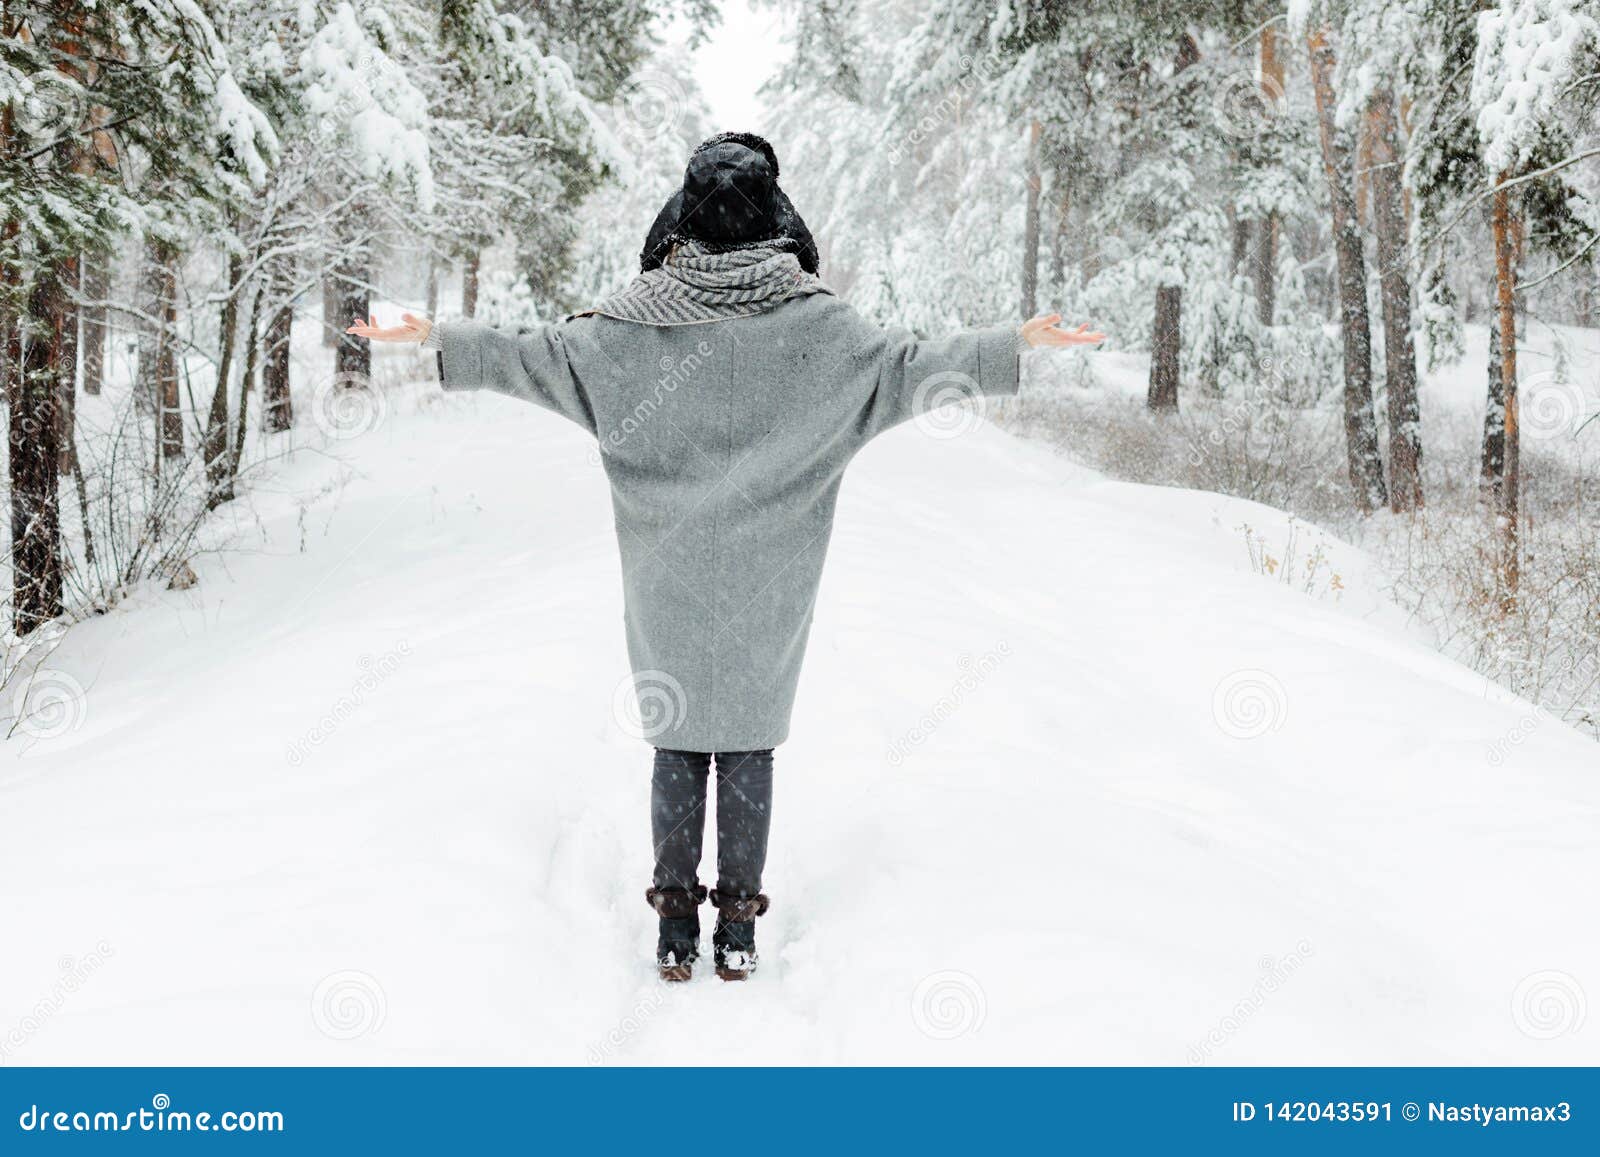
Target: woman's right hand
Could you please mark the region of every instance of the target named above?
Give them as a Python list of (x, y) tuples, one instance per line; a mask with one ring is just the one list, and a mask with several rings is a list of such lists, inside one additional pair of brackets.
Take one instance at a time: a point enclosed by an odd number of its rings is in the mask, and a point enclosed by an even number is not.
[(1061, 314), (1050, 314), (1036, 317), (1024, 323), (1021, 328), (1021, 337), (1031, 348), (1050, 347), (1064, 347), (1097, 344), (1105, 340), (1105, 335), (1100, 332), (1090, 332), (1088, 322), (1073, 330), (1067, 330), (1059, 326)]
[(373, 341), (390, 342), (421, 342), (427, 339), (432, 327), (431, 320), (404, 313), (400, 325), (386, 328), (379, 326), (374, 313), (364, 322), (358, 319), (346, 329), (346, 333)]

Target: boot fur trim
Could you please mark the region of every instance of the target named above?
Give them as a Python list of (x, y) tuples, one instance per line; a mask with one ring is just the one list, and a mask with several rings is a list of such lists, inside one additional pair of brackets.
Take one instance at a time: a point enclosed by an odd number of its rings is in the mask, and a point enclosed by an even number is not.
[(678, 888), (648, 888), (646, 894), (647, 903), (663, 918), (672, 919), (685, 919), (693, 916), (699, 905), (706, 899), (707, 891), (704, 886), (697, 885), (693, 890)]
[(740, 897), (727, 895), (713, 889), (709, 894), (713, 905), (718, 909), (725, 921), (733, 923), (743, 923), (752, 921), (768, 911), (770, 904), (769, 897), (764, 894), (758, 894), (752, 897)]

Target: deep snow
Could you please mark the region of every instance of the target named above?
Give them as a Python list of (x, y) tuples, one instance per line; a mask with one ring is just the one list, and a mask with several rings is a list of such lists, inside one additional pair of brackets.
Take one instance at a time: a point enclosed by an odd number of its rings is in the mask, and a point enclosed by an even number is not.
[(987, 425), (947, 438), (908, 425), (867, 449), (846, 483), (790, 743), (780, 749), (763, 970), (748, 984), (657, 985), (650, 969), (648, 751), (612, 710), (626, 667), (609, 501), (592, 446), (574, 426), (508, 399), (404, 386), (372, 433), (295, 452), (230, 513), (251, 549), (202, 559), (194, 590), (150, 590), (71, 632), (49, 666), (87, 689), (56, 736), (14, 736), (0, 761), (0, 1058), (6, 1063), (1290, 1063), (1600, 1063), (1600, 1029), (1584, 1003), (1600, 986), (1593, 888), (1600, 875), (1600, 755), (1595, 745), (1431, 650), (1383, 600), (1360, 553), (1325, 539), (1342, 594), (1254, 574), (1239, 526), (1285, 544), (1286, 516), (1236, 499), (1113, 483)]

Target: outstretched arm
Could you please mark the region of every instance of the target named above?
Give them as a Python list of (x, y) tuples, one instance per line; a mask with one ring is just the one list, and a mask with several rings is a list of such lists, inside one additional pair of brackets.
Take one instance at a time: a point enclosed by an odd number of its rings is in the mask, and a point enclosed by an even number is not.
[(381, 327), (375, 317), (353, 323), (345, 332), (374, 341), (419, 343), (438, 352), (441, 384), (445, 390), (490, 389), (527, 400), (561, 414), (592, 432), (596, 429), (592, 412), (573, 367), (568, 344), (559, 325), (538, 325), (507, 331), (471, 322), (434, 323), (406, 312), (398, 326)]
[(1018, 328), (1006, 326), (964, 331), (939, 339), (922, 340), (908, 333), (886, 332), (863, 321), (868, 336), (859, 351), (875, 365), (876, 388), (864, 416), (867, 438), (934, 409), (977, 396), (1005, 396), (1017, 393), (1019, 382), (1019, 355), (1025, 348), (1059, 348), (1094, 344), (1104, 340), (1104, 333), (1091, 332), (1087, 323), (1071, 331), (1059, 326), (1060, 314), (1037, 316)]

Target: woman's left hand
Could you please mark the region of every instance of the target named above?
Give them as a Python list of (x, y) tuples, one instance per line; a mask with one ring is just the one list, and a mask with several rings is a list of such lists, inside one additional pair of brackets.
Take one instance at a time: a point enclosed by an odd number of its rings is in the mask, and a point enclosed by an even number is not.
[(422, 342), (427, 338), (432, 326), (430, 320), (403, 313), (401, 325), (390, 327), (380, 327), (374, 314), (365, 322), (358, 319), (349, 326), (345, 332), (371, 341), (390, 342)]
[(1022, 337), (1031, 348), (1049, 347), (1064, 347), (1096, 344), (1105, 340), (1105, 334), (1098, 332), (1090, 332), (1088, 323), (1081, 324), (1076, 330), (1066, 330), (1058, 325), (1061, 319), (1060, 313), (1036, 317), (1024, 323), (1021, 328)]

